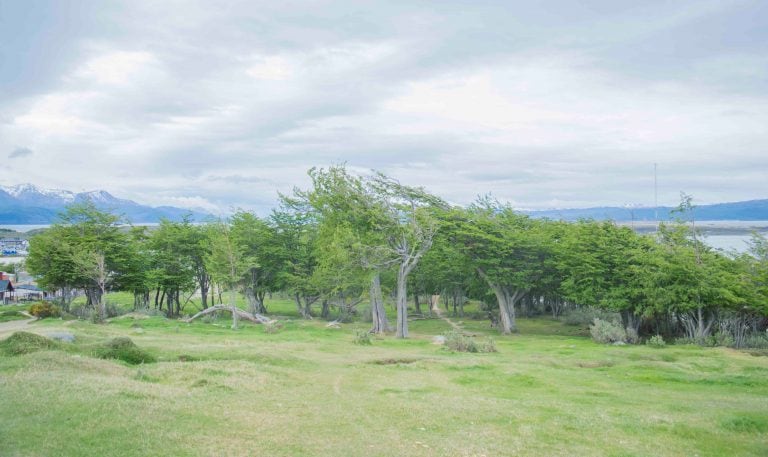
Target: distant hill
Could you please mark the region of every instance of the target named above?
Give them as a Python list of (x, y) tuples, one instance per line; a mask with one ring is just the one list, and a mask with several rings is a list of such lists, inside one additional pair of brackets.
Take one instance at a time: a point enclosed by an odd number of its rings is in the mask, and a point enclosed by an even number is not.
[[(548, 210), (536, 211), (524, 211), (524, 213), (537, 218), (546, 218), (571, 221), (582, 219), (611, 220), (618, 221), (655, 221), (655, 210), (651, 207), (595, 207), (593, 208)], [(737, 202), (697, 206), (694, 210), (694, 216), (696, 220), (719, 221), (729, 220), (738, 221), (768, 221), (768, 199)], [(669, 207), (658, 207), (658, 217), (661, 221), (674, 219), (675, 215), (670, 212), (675, 208)]]
[(178, 221), (188, 214), (193, 221), (202, 221), (212, 216), (204, 212), (168, 206), (154, 207), (142, 205), (130, 200), (118, 198), (103, 190), (79, 193), (63, 190), (42, 189), (30, 184), (23, 184), (9, 187), (0, 186), (0, 224), (20, 225), (27, 224), (48, 224), (56, 221), (59, 213), (63, 211), (67, 205), (79, 202), (91, 201), (100, 209), (122, 216), (132, 223), (149, 223), (158, 222), (162, 219)]

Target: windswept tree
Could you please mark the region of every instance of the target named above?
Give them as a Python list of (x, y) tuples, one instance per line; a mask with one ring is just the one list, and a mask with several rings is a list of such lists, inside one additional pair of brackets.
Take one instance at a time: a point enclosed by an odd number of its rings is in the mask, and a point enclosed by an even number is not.
[(64, 311), (69, 311), (73, 289), (81, 286), (79, 274), (77, 274), (73, 256), (75, 249), (71, 241), (67, 239), (67, 228), (60, 225), (54, 225), (47, 230), (32, 237), (30, 241), (29, 253), (26, 259), (26, 265), (29, 272), (34, 275), (38, 284), (46, 290), (60, 290), (61, 304)]
[(242, 246), (238, 244), (230, 224), (223, 222), (211, 224), (211, 235), (208, 239), (208, 255), (206, 259), (206, 269), (214, 280), (225, 287), (229, 294), (229, 307), (232, 314), (232, 329), (238, 329), (237, 290), (251, 262), (247, 259)]
[(370, 185), (380, 200), (384, 216), (381, 226), (389, 250), (397, 268), (396, 303), (397, 316), (396, 333), (397, 338), (408, 338), (407, 282), (410, 274), (431, 247), (439, 226), (437, 211), (446, 209), (448, 204), (421, 188), (406, 186), (378, 172), (370, 181)]
[(649, 281), (656, 251), (655, 243), (650, 237), (639, 235), (627, 227), (620, 227), (611, 222), (584, 221), (570, 225), (567, 235), (562, 242), (559, 264), (564, 277), (561, 289), (571, 302), (581, 305), (604, 309), (620, 313), (624, 327), (638, 332), (643, 315), (650, 316), (654, 311), (654, 287)]
[(120, 282), (125, 276), (131, 263), (130, 241), (126, 233), (120, 230), (120, 217), (99, 210), (91, 201), (68, 206), (60, 216), (60, 220), (47, 231), (32, 240), (28, 262), (28, 268), (44, 284), (84, 289), (88, 299), (87, 303), (96, 309), (98, 319), (103, 321), (106, 317), (106, 308), (103, 295), (114, 286), (119, 286)]
[(312, 169), (308, 172), (314, 185), (307, 191), (295, 190), (293, 198), (294, 204), (314, 213), (319, 226), (318, 233), (325, 246), (319, 250), (320, 257), (319, 262), (321, 274), (327, 274), (333, 269), (350, 272), (354, 277), (358, 271), (363, 278), (367, 277), (372, 319), (372, 333), (382, 333), (390, 330), (384, 307), (381, 280), (381, 272), (396, 262), (387, 248), (385, 230), (386, 222), (384, 205), (360, 177), (349, 174), (343, 166), (337, 166), (326, 169)]
[(500, 330), (504, 335), (516, 331), (516, 308), (521, 300), (537, 287), (547, 274), (546, 261), (552, 254), (552, 240), (543, 229), (545, 221), (531, 219), (527, 216), (516, 213), (508, 206), (489, 198), (483, 198), (466, 210), (456, 210), (448, 215), (447, 222), (452, 238), (468, 258), (477, 273), (493, 292), (498, 303)]
[(277, 289), (282, 270), (287, 260), (287, 256), (277, 236), (277, 230), (268, 220), (264, 220), (249, 212), (240, 211), (233, 215), (231, 220), (233, 236), (237, 244), (243, 248), (244, 257), (247, 261), (246, 269), (242, 282), (242, 290), (251, 313), (258, 314), (265, 314), (267, 310), (264, 302), (266, 294)]
[(320, 297), (320, 293), (313, 279), (317, 265), (316, 249), (317, 231), (317, 224), (313, 213), (298, 205), (296, 200), (283, 196), (281, 208), (273, 211), (271, 218), (275, 228), (275, 241), (283, 257), (282, 267), (280, 271), (279, 280), (284, 289), (291, 292), (296, 302), (298, 312), (304, 319), (311, 319), (311, 307)]

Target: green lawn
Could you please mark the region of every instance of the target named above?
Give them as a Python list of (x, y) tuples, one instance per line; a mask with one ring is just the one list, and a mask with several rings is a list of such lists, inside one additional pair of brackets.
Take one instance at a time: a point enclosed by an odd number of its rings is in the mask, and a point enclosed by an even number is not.
[[(674, 346), (658, 349), (641, 346), (600, 346), (587, 339), (583, 330), (546, 319), (520, 320), (520, 333), (509, 337), (494, 336), (499, 352), (488, 354), (450, 353), (431, 343), (432, 336), (449, 330), (447, 322), (435, 318), (411, 322), (412, 339), (375, 338), (372, 346), (353, 345), (354, 330), (368, 328), (365, 324), (344, 324), (341, 329), (326, 329), (325, 322), (287, 319), (281, 332), (267, 335), (260, 326), (245, 324), (238, 330), (229, 329), (229, 319), (191, 324), (155, 317), (144, 319), (118, 318), (103, 326), (80, 321), (46, 320), (29, 325), (37, 334), (63, 330), (76, 334), (77, 340), (61, 349), (11, 357), (0, 354), (0, 456), (143, 456), (152, 455), (229, 456), (252, 455), (279, 456), (307, 455), (348, 456), (497, 456), (504, 455), (677, 456), (768, 455), (768, 359), (729, 349)], [(159, 359), (157, 363), (137, 366), (90, 357), (90, 348), (116, 336), (128, 336)], [(487, 322), (456, 319), (469, 333), (493, 335)], [(271, 313), (296, 316), (289, 300), (268, 302)]]
[(31, 304), (12, 304), (10, 305), (0, 305), (0, 323), (5, 322), (16, 320), (25, 320), (30, 318), (20, 312), (22, 311), (27, 311), (30, 305)]

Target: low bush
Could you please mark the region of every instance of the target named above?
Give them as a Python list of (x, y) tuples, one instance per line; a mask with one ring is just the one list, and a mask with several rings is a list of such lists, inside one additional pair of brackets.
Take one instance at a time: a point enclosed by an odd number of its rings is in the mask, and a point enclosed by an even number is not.
[(95, 354), (97, 357), (105, 359), (117, 359), (125, 362), (131, 364), (152, 363), (156, 361), (155, 357), (150, 354), (146, 351), (140, 348), (128, 337), (117, 337), (96, 349)]
[(679, 337), (674, 340), (674, 344), (677, 345), (694, 345), (698, 344), (697, 341), (691, 338), (685, 337)]
[(590, 327), (590, 333), (594, 341), (605, 344), (625, 343), (627, 339), (627, 332), (622, 326), (616, 323), (601, 319), (595, 318), (592, 325)]
[(657, 348), (661, 348), (666, 346), (666, 342), (665, 341), (661, 335), (655, 335), (651, 337), (646, 341), (646, 345)]
[(263, 331), (268, 334), (273, 334), (277, 333), (284, 328), (284, 324), (281, 322), (276, 320), (272, 320), (263, 324)]
[(43, 319), (49, 317), (59, 317), (61, 313), (60, 308), (53, 304), (49, 302), (40, 301), (32, 304), (29, 308), (28, 312), (39, 319)]
[(452, 331), (445, 334), (445, 338), (444, 345), (447, 349), (458, 352), (484, 353), (493, 352), (497, 352), (495, 341), (491, 338), (478, 342), (473, 338), (457, 331)]
[(355, 334), (353, 342), (359, 345), (372, 345), (372, 340), (370, 332), (362, 330), (357, 330)]
[(732, 336), (728, 333), (722, 332), (716, 332), (708, 337), (705, 341), (703, 345), (707, 346), (716, 347), (720, 346), (725, 347), (732, 347), (734, 344), (734, 340)]
[(0, 343), (0, 351), (8, 355), (22, 355), (42, 350), (55, 349), (58, 347), (57, 343), (45, 337), (32, 333), (20, 331), (14, 333), (9, 337)]
[(742, 347), (746, 348), (759, 349), (768, 349), (768, 330), (765, 332), (757, 333), (753, 333), (745, 337), (743, 342)]

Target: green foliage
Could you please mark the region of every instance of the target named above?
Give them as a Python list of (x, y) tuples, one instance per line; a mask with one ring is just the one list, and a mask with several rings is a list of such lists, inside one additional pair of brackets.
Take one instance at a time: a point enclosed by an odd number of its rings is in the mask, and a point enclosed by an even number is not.
[(95, 350), (95, 355), (100, 358), (109, 359), (117, 359), (133, 365), (145, 363), (152, 363), (156, 361), (155, 357), (146, 351), (140, 348), (128, 337), (116, 337)]
[(372, 341), (371, 332), (364, 330), (355, 331), (353, 342), (358, 345), (372, 345)]
[(617, 318), (617, 314), (612, 312), (590, 307), (580, 307), (569, 310), (567, 313), (560, 317), (560, 320), (567, 325), (578, 326), (587, 326), (592, 324), (596, 318), (603, 320), (614, 320)]
[(614, 344), (627, 342), (627, 334), (626, 329), (619, 324), (612, 322), (596, 318), (590, 328), (590, 332), (592, 339), (596, 342), (604, 344)]
[(58, 317), (61, 315), (61, 311), (59, 307), (49, 302), (44, 301), (34, 303), (30, 306), (28, 312), (39, 319), (43, 319), (49, 317)]
[(661, 335), (653, 335), (646, 341), (646, 345), (651, 346), (649, 347), (661, 348), (666, 346), (666, 342), (665, 341)]
[(36, 334), (20, 331), (14, 333), (9, 337), (0, 343), (0, 352), (13, 356), (26, 354), (43, 350), (55, 349), (58, 348), (57, 343), (45, 337)]

